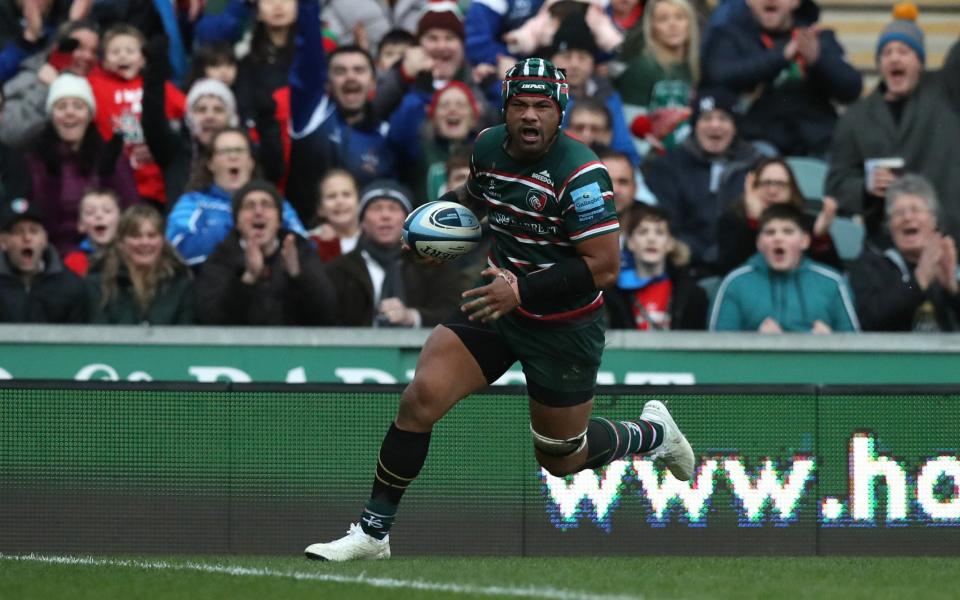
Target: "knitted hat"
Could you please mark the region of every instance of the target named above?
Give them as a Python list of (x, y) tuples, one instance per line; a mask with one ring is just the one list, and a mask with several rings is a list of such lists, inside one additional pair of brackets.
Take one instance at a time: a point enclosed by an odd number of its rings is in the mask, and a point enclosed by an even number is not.
[(253, 179), (234, 193), (232, 197), (232, 210), (235, 221), (243, 199), (250, 193), (254, 191), (263, 191), (270, 195), (273, 200), (282, 219), (283, 211), (283, 199), (276, 187), (271, 183), (265, 180), (259, 179)]
[(902, 2), (894, 6), (893, 13), (894, 20), (884, 28), (878, 39), (876, 50), (876, 57), (878, 61), (884, 46), (891, 41), (899, 41), (910, 47), (918, 56), (921, 64), (925, 64), (925, 47), (924, 32), (916, 23), (919, 11), (915, 4), (911, 2)]
[(4, 198), (0, 210), (0, 230), (4, 231), (8, 231), (18, 222), (24, 220), (29, 220), (43, 224), (43, 216), (38, 204), (22, 197)]
[(48, 115), (51, 113), (53, 106), (58, 100), (69, 97), (81, 99), (88, 105), (92, 114), (95, 115), (96, 111), (96, 104), (91, 87), (86, 78), (69, 73), (63, 73), (56, 78), (50, 86), (46, 101), (46, 111)]
[(563, 19), (554, 35), (550, 49), (550, 57), (554, 56), (559, 53), (574, 50), (582, 50), (595, 57), (599, 49), (593, 33), (587, 24), (583, 15), (574, 12)]
[(546, 97), (555, 101), (561, 114), (561, 122), (569, 99), (569, 89), (564, 72), (548, 60), (540, 58), (527, 58), (519, 62), (508, 71), (502, 83), (501, 94), (504, 110), (509, 99), (516, 95), (537, 95)]
[(737, 95), (725, 88), (719, 87), (711, 87), (709, 88), (703, 88), (698, 91), (693, 103), (690, 122), (696, 124), (697, 120), (701, 114), (714, 110), (721, 110), (727, 113), (736, 123), (738, 116), (738, 111), (737, 109), (738, 99)]
[(429, 29), (443, 29), (451, 32), (463, 41), (465, 37), (465, 31), (462, 17), (458, 5), (454, 2), (448, 0), (428, 1), (417, 24), (416, 35), (418, 41)]
[(236, 126), (238, 122), (235, 96), (228, 86), (218, 80), (210, 78), (204, 78), (196, 81), (189, 89), (186, 99), (186, 120), (189, 128), (193, 131), (193, 125), (190, 115), (190, 110), (194, 104), (202, 97), (207, 96), (212, 96), (221, 100), (226, 106), (231, 115), (230, 122), (230, 126)]
[(443, 94), (452, 89), (459, 89), (465, 94), (469, 103), (474, 117), (479, 117), (480, 109), (476, 97), (470, 87), (464, 83), (459, 81), (453, 80), (435, 92), (432, 97), (430, 103), (427, 108), (427, 114), (428, 118), (432, 118), (435, 112), (437, 106)]
[(380, 179), (369, 183), (362, 191), (360, 199), (358, 220), (362, 221), (364, 216), (365, 211), (369, 205), (378, 200), (391, 200), (399, 204), (404, 210), (407, 215), (412, 211), (411, 195), (408, 189), (404, 186), (392, 180)]

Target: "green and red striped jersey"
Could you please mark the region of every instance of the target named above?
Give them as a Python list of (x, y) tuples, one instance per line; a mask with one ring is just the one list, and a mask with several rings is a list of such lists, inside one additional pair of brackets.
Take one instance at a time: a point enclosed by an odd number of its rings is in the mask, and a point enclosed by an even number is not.
[[(487, 207), (489, 224), (495, 235), (489, 259), (496, 266), (506, 268), (521, 276), (550, 266), (564, 258), (577, 256), (575, 246), (584, 240), (617, 231), (619, 227), (613, 197), (612, 184), (606, 168), (589, 147), (562, 132), (544, 156), (533, 162), (524, 162), (511, 157), (505, 149), (508, 132), (503, 124), (485, 130), (478, 135), (471, 161), (471, 173), (465, 188), (472, 198)], [(599, 309), (602, 304), (602, 295), (597, 291), (571, 299), (559, 299), (545, 306), (518, 307), (517, 312), (527, 318), (549, 321), (569, 321)]]

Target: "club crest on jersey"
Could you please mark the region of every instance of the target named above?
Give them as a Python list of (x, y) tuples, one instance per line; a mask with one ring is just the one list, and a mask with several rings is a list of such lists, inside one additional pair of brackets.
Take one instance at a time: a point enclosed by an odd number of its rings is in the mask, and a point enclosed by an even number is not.
[(547, 203), (547, 196), (545, 193), (535, 190), (531, 190), (527, 192), (526, 201), (527, 205), (532, 209), (538, 212), (542, 212)]

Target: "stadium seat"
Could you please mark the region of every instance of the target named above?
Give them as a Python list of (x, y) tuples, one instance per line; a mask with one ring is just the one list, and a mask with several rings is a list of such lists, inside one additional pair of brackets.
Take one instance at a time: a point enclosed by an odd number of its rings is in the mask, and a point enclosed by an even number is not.
[(827, 162), (816, 158), (793, 156), (785, 159), (793, 172), (802, 193), (807, 203), (807, 208), (812, 212), (818, 212), (822, 202), (826, 177), (829, 166)]
[(722, 276), (707, 276), (709, 277), (704, 277), (697, 280), (697, 284), (706, 292), (708, 302), (708, 306), (712, 306), (713, 302), (723, 278)]
[(865, 236), (865, 230), (863, 225), (859, 221), (845, 217), (836, 217), (830, 227), (829, 232), (838, 255), (840, 259), (846, 262), (856, 260), (860, 255), (863, 248)]

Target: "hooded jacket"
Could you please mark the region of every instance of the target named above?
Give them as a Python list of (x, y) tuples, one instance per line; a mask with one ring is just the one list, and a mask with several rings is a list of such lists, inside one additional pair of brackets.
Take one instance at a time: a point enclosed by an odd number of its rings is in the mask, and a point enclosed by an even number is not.
[[(739, 94), (753, 94), (759, 87), (759, 94), (752, 102), (743, 121), (741, 133), (745, 139), (760, 139), (772, 143), (785, 155), (801, 155), (824, 154), (828, 151), (837, 117), (833, 102), (847, 103), (856, 100), (862, 91), (862, 78), (858, 71), (844, 59), (844, 53), (832, 30), (819, 30), (820, 54), (816, 62), (805, 66), (802, 73), (796, 73), (796, 65), (784, 59), (783, 50), (790, 38), (789, 34), (765, 37), (755, 16), (749, 8), (733, 10), (726, 26), (715, 29), (705, 42), (702, 53), (704, 83), (723, 86)], [(813, 0), (802, 0), (794, 15), (794, 27), (808, 27), (817, 23), (820, 10)]]
[(48, 246), (43, 253), (44, 269), (35, 276), (28, 287), (10, 265), (6, 253), (0, 253), (0, 322), (15, 323), (84, 323), (87, 319), (87, 310), (82, 280), (64, 267), (54, 247)]
[(785, 332), (810, 332), (816, 320), (824, 322), (835, 332), (859, 331), (859, 324), (850, 293), (841, 275), (831, 269), (804, 257), (796, 269), (786, 272), (770, 270), (762, 253), (757, 253), (742, 266), (729, 274), (720, 285), (710, 313), (709, 327), (710, 331), (756, 331), (767, 317), (773, 318)]
[(142, 310), (136, 300), (133, 283), (126, 265), (121, 265), (117, 275), (117, 293), (105, 306), (101, 306), (103, 274), (96, 264), (84, 281), (92, 323), (133, 325), (147, 323), (154, 325), (194, 324), (194, 298), (192, 281), (189, 270), (185, 265), (180, 265), (173, 277), (158, 282), (157, 288), (153, 298), (146, 310)]

